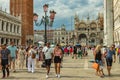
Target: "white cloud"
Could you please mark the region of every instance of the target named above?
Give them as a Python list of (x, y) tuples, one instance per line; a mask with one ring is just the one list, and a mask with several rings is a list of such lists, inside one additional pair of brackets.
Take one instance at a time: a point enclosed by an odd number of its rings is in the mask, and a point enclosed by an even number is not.
[[(69, 23), (70, 24), (71, 24), (69, 19), (70, 19), (72, 15), (72, 18), (75, 14), (76, 13), (78, 14), (80, 18), (86, 18), (88, 14), (89, 13), (92, 19), (94, 15), (94, 18), (98, 17), (97, 16), (98, 12), (104, 12), (102, 11), (103, 7), (103, 0), (33, 0), (34, 2), (34, 12), (38, 13), (40, 19), (44, 14), (43, 7), (43, 5), (46, 3), (50, 4), (49, 5), (49, 10), (50, 10), (54, 9), (57, 13), (55, 19), (55, 23), (53, 24), (57, 24), (54, 26), (60, 26), (62, 24), (66, 24), (66, 25), (66, 26), (70, 26), (71, 25), (67, 25)], [(4, 11), (6, 7), (7, 11), (8, 13), (9, 11), (9, 0), (0, 0), (0, 8), (2, 5), (2, 7)], [(49, 16), (49, 13), (48, 14)]]
[[(33, 1), (35, 2), (35, 12), (39, 13), (40, 17), (43, 15), (44, 15), (43, 9), (42, 6), (47, 2), (49, 5), (49, 10), (54, 9), (57, 13), (55, 19), (56, 23), (55, 21), (55, 26), (59, 26), (63, 24), (64, 24), (69, 27), (71, 24), (71, 20), (70, 22), (71, 16), (73, 17), (75, 14), (76, 13), (78, 14), (80, 18), (82, 18), (86, 19), (88, 15), (89, 12), (90, 17), (95, 19), (96, 17), (97, 19), (98, 12), (102, 12), (100, 10), (104, 9), (103, 8), (103, 0), (41, 0), (41, 2), (36, 1), (38, 0)], [(40, 6), (37, 6), (38, 5)]]
[[(64, 1), (62, 0), (52, 0), (50, 1), (46, 0), (44, 1), (48, 2), (49, 5), (50, 3), (49, 7), (50, 5), (49, 9), (53, 9), (57, 12), (56, 17), (59, 18), (67, 18), (71, 16), (75, 15), (75, 13), (77, 13), (81, 16), (83, 16), (87, 13), (90, 13), (91, 15), (95, 15), (95, 12), (97, 15), (98, 11), (102, 8), (101, 6), (101, 2), (104, 0), (85, 0), (84, 2), (81, 0), (67, 0), (69, 1), (65, 0)], [(42, 13), (39, 15), (43, 14), (43, 12), (41, 9), (39, 13)], [(82, 6), (86, 3), (87, 4), (88, 2), (88, 5)], [(44, 2), (43, 4), (41, 0), (41, 5), (44, 4)], [(38, 4), (36, 0), (35, 4)], [(80, 2), (83, 2), (83, 5), (81, 5), (82, 3)], [(97, 4), (98, 6), (99, 7), (96, 6)], [(73, 9), (71, 9), (72, 6)], [(36, 7), (35, 9), (37, 9)], [(94, 13), (91, 13), (92, 12)]]
[(0, 0), (0, 9), (2, 6), (2, 10), (5, 11), (5, 8), (9, 14), (9, 0)]

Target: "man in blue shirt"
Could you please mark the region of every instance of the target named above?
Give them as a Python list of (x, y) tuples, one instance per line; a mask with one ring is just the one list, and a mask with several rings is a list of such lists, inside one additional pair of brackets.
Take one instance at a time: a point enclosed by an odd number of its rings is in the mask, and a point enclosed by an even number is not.
[[(106, 52), (106, 61), (107, 65), (108, 75), (109, 77), (111, 75), (110, 70), (111, 72), (112, 62), (115, 62), (116, 60), (115, 52), (113, 44), (112, 46), (109, 46), (108, 50)], [(112, 58), (114, 55), (114, 59)]]
[(12, 41), (10, 46), (8, 46), (8, 48), (10, 51), (11, 61), (11, 65), (10, 66), (13, 70), (13, 72), (17, 71), (15, 69), (15, 60), (17, 56), (17, 48), (14, 44), (14, 41), (13, 43)]

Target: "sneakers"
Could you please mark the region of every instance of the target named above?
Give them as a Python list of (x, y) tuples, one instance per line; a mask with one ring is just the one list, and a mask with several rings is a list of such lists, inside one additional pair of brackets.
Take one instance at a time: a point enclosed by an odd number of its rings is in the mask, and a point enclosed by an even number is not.
[(59, 73), (58, 78), (60, 78), (60, 74)]
[[(55, 76), (59, 78), (60, 78), (60, 74), (58, 75), (56, 74)], [(50, 76), (46, 75), (46, 79), (47, 78)]]
[(33, 73), (34, 73), (34, 71), (30, 71)]
[(58, 77), (57, 73), (55, 76)]
[(60, 74), (58, 74), (54, 75), (58, 78), (60, 78)]
[(48, 75), (46, 75), (46, 78), (48, 78)]

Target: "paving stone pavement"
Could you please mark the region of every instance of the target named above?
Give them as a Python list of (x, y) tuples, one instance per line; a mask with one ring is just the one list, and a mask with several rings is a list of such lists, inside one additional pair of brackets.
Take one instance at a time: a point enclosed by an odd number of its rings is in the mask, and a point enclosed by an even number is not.
[[(112, 74), (109, 78), (107, 75), (106, 65), (104, 68), (105, 77), (104, 78), (100, 78), (100, 77), (95, 75), (95, 70), (91, 68), (92, 63), (90, 61), (94, 60), (93, 59), (92, 51), (88, 51), (88, 53), (89, 53), (87, 57), (85, 57), (82, 59), (72, 59), (71, 56), (65, 56), (64, 59), (63, 64), (63, 68), (61, 68), (61, 78), (56, 78), (55, 75), (54, 64), (52, 64), (50, 74), (48, 79), (45, 78), (46, 74), (46, 72), (45, 68), (38, 68), (40, 69), (36, 68), (34, 73), (28, 73), (26, 68), (25, 68), (22, 70), (17, 70), (17, 72), (15, 73), (11, 72), (10, 77), (3, 80), (94, 80), (94, 79), (99, 80), (120, 80), (120, 64), (116, 63), (118, 62), (114, 63), (113, 64), (112, 70), (111, 72)], [(0, 76), (1, 77), (2, 77), (2, 73), (0, 71)], [(3, 79), (1, 79), (0, 77), (0, 79), (1, 80)]]

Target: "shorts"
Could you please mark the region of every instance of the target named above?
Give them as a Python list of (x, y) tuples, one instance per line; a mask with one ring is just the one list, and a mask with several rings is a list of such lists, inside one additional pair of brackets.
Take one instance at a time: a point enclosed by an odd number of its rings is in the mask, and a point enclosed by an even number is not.
[(2, 59), (1, 65), (4, 66), (8, 65), (8, 59)]
[(110, 58), (106, 58), (107, 67), (108, 66), (112, 66), (112, 63), (114, 61)]
[(11, 57), (11, 61), (14, 62), (15, 62), (16, 57)]
[(45, 59), (45, 62), (46, 66), (51, 66), (51, 59)]
[(99, 64), (101, 70), (102, 68), (103, 70), (103, 62), (100, 60), (95, 60), (95, 62)]
[(55, 56), (54, 59), (54, 63), (61, 63), (61, 58), (59, 56)]

